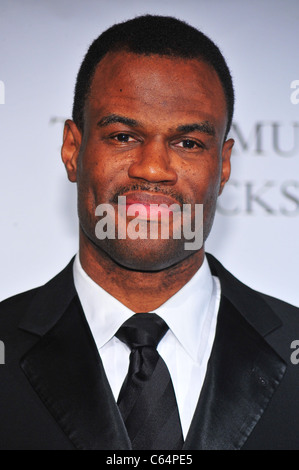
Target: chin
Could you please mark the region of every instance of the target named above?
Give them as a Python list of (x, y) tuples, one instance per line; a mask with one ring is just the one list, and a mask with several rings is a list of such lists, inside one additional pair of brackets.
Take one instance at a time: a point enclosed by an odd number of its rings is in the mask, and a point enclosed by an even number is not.
[(138, 271), (160, 271), (168, 268), (178, 263), (190, 255), (190, 251), (184, 250), (184, 243), (180, 240), (106, 240), (105, 246), (101, 246), (101, 247), (111, 259), (119, 265), (127, 269)]

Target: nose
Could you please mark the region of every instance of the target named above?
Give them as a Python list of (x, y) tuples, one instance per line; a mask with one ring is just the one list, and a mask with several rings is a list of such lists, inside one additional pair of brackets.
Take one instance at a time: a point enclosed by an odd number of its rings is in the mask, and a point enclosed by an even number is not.
[(128, 172), (130, 178), (135, 178), (144, 180), (149, 182), (156, 183), (161, 182), (171, 184), (175, 184), (177, 180), (177, 174), (175, 170), (171, 165), (169, 150), (164, 142), (152, 141), (144, 144), (140, 147), (136, 156), (136, 160), (130, 165)]

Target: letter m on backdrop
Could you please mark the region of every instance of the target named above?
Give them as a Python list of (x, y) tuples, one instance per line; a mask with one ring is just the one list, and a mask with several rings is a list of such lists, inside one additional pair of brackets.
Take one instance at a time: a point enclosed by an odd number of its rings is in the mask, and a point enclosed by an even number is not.
[(4, 82), (0, 80), (0, 104), (5, 104), (5, 87)]
[(5, 364), (5, 347), (3, 341), (0, 341), (0, 365), (3, 364)]

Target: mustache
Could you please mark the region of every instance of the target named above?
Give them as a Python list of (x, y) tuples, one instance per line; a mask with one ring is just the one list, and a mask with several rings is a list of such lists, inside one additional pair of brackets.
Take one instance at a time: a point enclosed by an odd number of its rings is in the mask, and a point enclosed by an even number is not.
[(135, 183), (131, 185), (122, 186), (117, 188), (116, 191), (108, 202), (118, 204), (118, 197), (128, 192), (135, 191), (143, 191), (152, 192), (153, 194), (158, 193), (167, 196), (171, 197), (177, 201), (181, 205), (190, 203), (189, 199), (186, 198), (181, 194), (171, 188), (166, 188), (159, 185), (155, 185), (144, 183)]

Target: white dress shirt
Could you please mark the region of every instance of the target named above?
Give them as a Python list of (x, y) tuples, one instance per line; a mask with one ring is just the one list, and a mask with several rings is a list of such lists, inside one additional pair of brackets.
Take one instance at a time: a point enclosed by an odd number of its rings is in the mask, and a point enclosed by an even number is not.
[[(190, 280), (174, 295), (158, 308), (154, 312), (165, 320), (169, 329), (160, 342), (157, 349), (167, 365), (171, 376), (175, 392), (184, 438), (186, 438), (205, 377), (207, 365), (214, 340), (220, 299), (220, 281), (211, 274), (206, 257), (201, 267)], [(116, 401), (128, 370), (130, 350), (126, 345), (114, 336), (121, 325), (135, 313), (112, 296), (92, 280), (83, 269), (77, 253), (73, 268), (75, 286), (88, 323), (96, 344), (110, 385)]]

